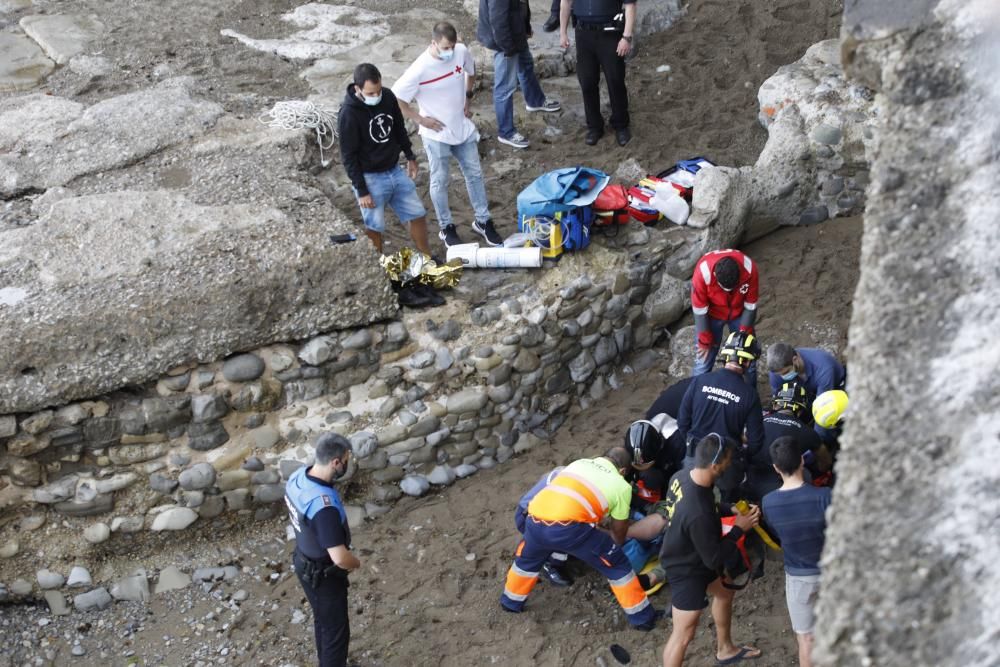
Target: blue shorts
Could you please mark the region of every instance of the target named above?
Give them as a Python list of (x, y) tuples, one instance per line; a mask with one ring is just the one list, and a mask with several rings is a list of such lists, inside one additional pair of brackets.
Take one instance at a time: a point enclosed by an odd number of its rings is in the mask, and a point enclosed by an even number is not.
[[(426, 211), (417, 193), (413, 180), (407, 176), (403, 168), (398, 166), (383, 172), (364, 173), (364, 177), (369, 193), (375, 202), (375, 208), (360, 208), (366, 229), (380, 233), (385, 230), (385, 206), (390, 206), (402, 223), (426, 216)], [(356, 198), (358, 195), (357, 190), (352, 187)]]

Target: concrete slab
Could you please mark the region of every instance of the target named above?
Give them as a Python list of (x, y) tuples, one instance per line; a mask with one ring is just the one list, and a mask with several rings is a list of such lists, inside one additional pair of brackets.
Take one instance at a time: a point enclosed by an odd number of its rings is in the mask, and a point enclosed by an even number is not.
[(88, 108), (66, 99), (45, 95), (32, 95), (0, 101), (0, 196), (12, 196), (29, 189), (44, 189), (62, 185), (82, 175), (104, 171), (131, 164), (151, 153), (200, 135), (223, 113), (218, 104), (191, 97), (188, 79), (170, 80), (152, 88), (103, 100)]
[(31, 0), (0, 0), (0, 13), (12, 13), (31, 6)]
[(26, 36), (12, 33), (0, 33), (0, 93), (26, 90), (34, 87), (54, 70), (54, 63), (46, 57), (39, 46)]
[[(397, 301), (369, 243), (330, 244), (328, 235), (352, 230), (349, 220), (332, 210), (320, 218), (294, 221), (279, 210), (255, 205), (199, 206), (175, 191), (136, 191), (76, 197), (59, 201), (36, 224), (3, 233), (0, 242), (0, 284), (21, 288), (28, 295), (4, 309), (0, 333), (0, 414), (29, 411), (151, 380), (168, 369), (193, 360), (206, 361), (280, 340), (300, 340), (321, 331), (362, 325), (396, 315)], [(330, 271), (332, 265), (350, 270)]]
[(94, 17), (75, 14), (57, 14), (55, 15), (32, 15), (22, 18), (19, 23), (24, 31), (39, 44), (48, 56), (58, 64), (65, 64), (74, 56), (85, 51), (89, 43), (99, 38), (104, 33), (104, 25)]
[(310, 3), (299, 7), (289, 13), (282, 16), (282, 20), (302, 29), (285, 38), (269, 38), (257, 39), (229, 29), (222, 30), (221, 35), (233, 38), (254, 49), (272, 53), (288, 58), (304, 60), (331, 57), (389, 34), (389, 25), (384, 15), (352, 6)]
[[(395, 17), (404, 28), (368, 43), (364, 43), (331, 57), (318, 60), (301, 75), (318, 94), (336, 100), (338, 105), (350, 80), (355, 66), (362, 62), (374, 62), (381, 72), (385, 84), (391, 86), (430, 43), (430, 27), (437, 21), (448, 19), (448, 15), (437, 10), (420, 8), (407, 11)], [(475, 52), (477, 68), (484, 64)]]

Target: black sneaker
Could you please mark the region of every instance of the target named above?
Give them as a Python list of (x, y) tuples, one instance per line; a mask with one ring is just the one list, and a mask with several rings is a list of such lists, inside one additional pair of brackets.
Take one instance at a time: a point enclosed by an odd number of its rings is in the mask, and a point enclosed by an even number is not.
[(545, 22), (542, 27), (544, 32), (554, 32), (559, 28), (560, 24), (560, 18), (558, 14), (552, 13)]
[(483, 224), (477, 221), (473, 223), (472, 227), (475, 232), (483, 236), (488, 245), (496, 247), (503, 244), (503, 239), (495, 229), (492, 219), (488, 219)]
[(447, 247), (462, 244), (462, 242), (457, 232), (457, 230), (454, 224), (450, 224), (439, 231), (439, 237)]
[(394, 287), (397, 293), (399, 304), (406, 307), (413, 308), (423, 308), (431, 305), (430, 301), (427, 295), (415, 289), (416, 285), (409, 284), (404, 286)]

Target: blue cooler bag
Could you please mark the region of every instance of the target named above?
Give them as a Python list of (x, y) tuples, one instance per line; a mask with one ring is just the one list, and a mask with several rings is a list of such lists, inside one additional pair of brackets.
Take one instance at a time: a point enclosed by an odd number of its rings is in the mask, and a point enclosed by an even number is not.
[[(590, 228), (593, 221), (592, 204), (600, 192), (610, 181), (610, 176), (598, 170), (582, 167), (567, 167), (544, 173), (518, 194), (518, 229), (524, 231), (536, 217), (557, 221), (561, 238), (561, 250), (581, 250), (590, 244)], [(557, 252), (551, 252), (547, 257), (559, 256)]]

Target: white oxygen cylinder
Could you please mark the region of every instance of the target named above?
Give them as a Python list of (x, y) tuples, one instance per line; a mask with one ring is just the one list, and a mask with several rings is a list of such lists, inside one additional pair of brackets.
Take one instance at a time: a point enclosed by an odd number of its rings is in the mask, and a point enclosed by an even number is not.
[(670, 183), (657, 183), (654, 188), (655, 193), (648, 203), (662, 213), (672, 222), (679, 225), (685, 224), (690, 214), (689, 204), (684, 200)]
[(471, 268), (495, 268), (499, 269), (514, 268), (540, 268), (542, 263), (540, 247), (507, 248), (501, 247), (492, 247), (482, 248), (476, 243), (471, 244), (462, 244), (449, 247), (447, 253), (447, 262), (457, 258), (461, 260), (464, 267)]

